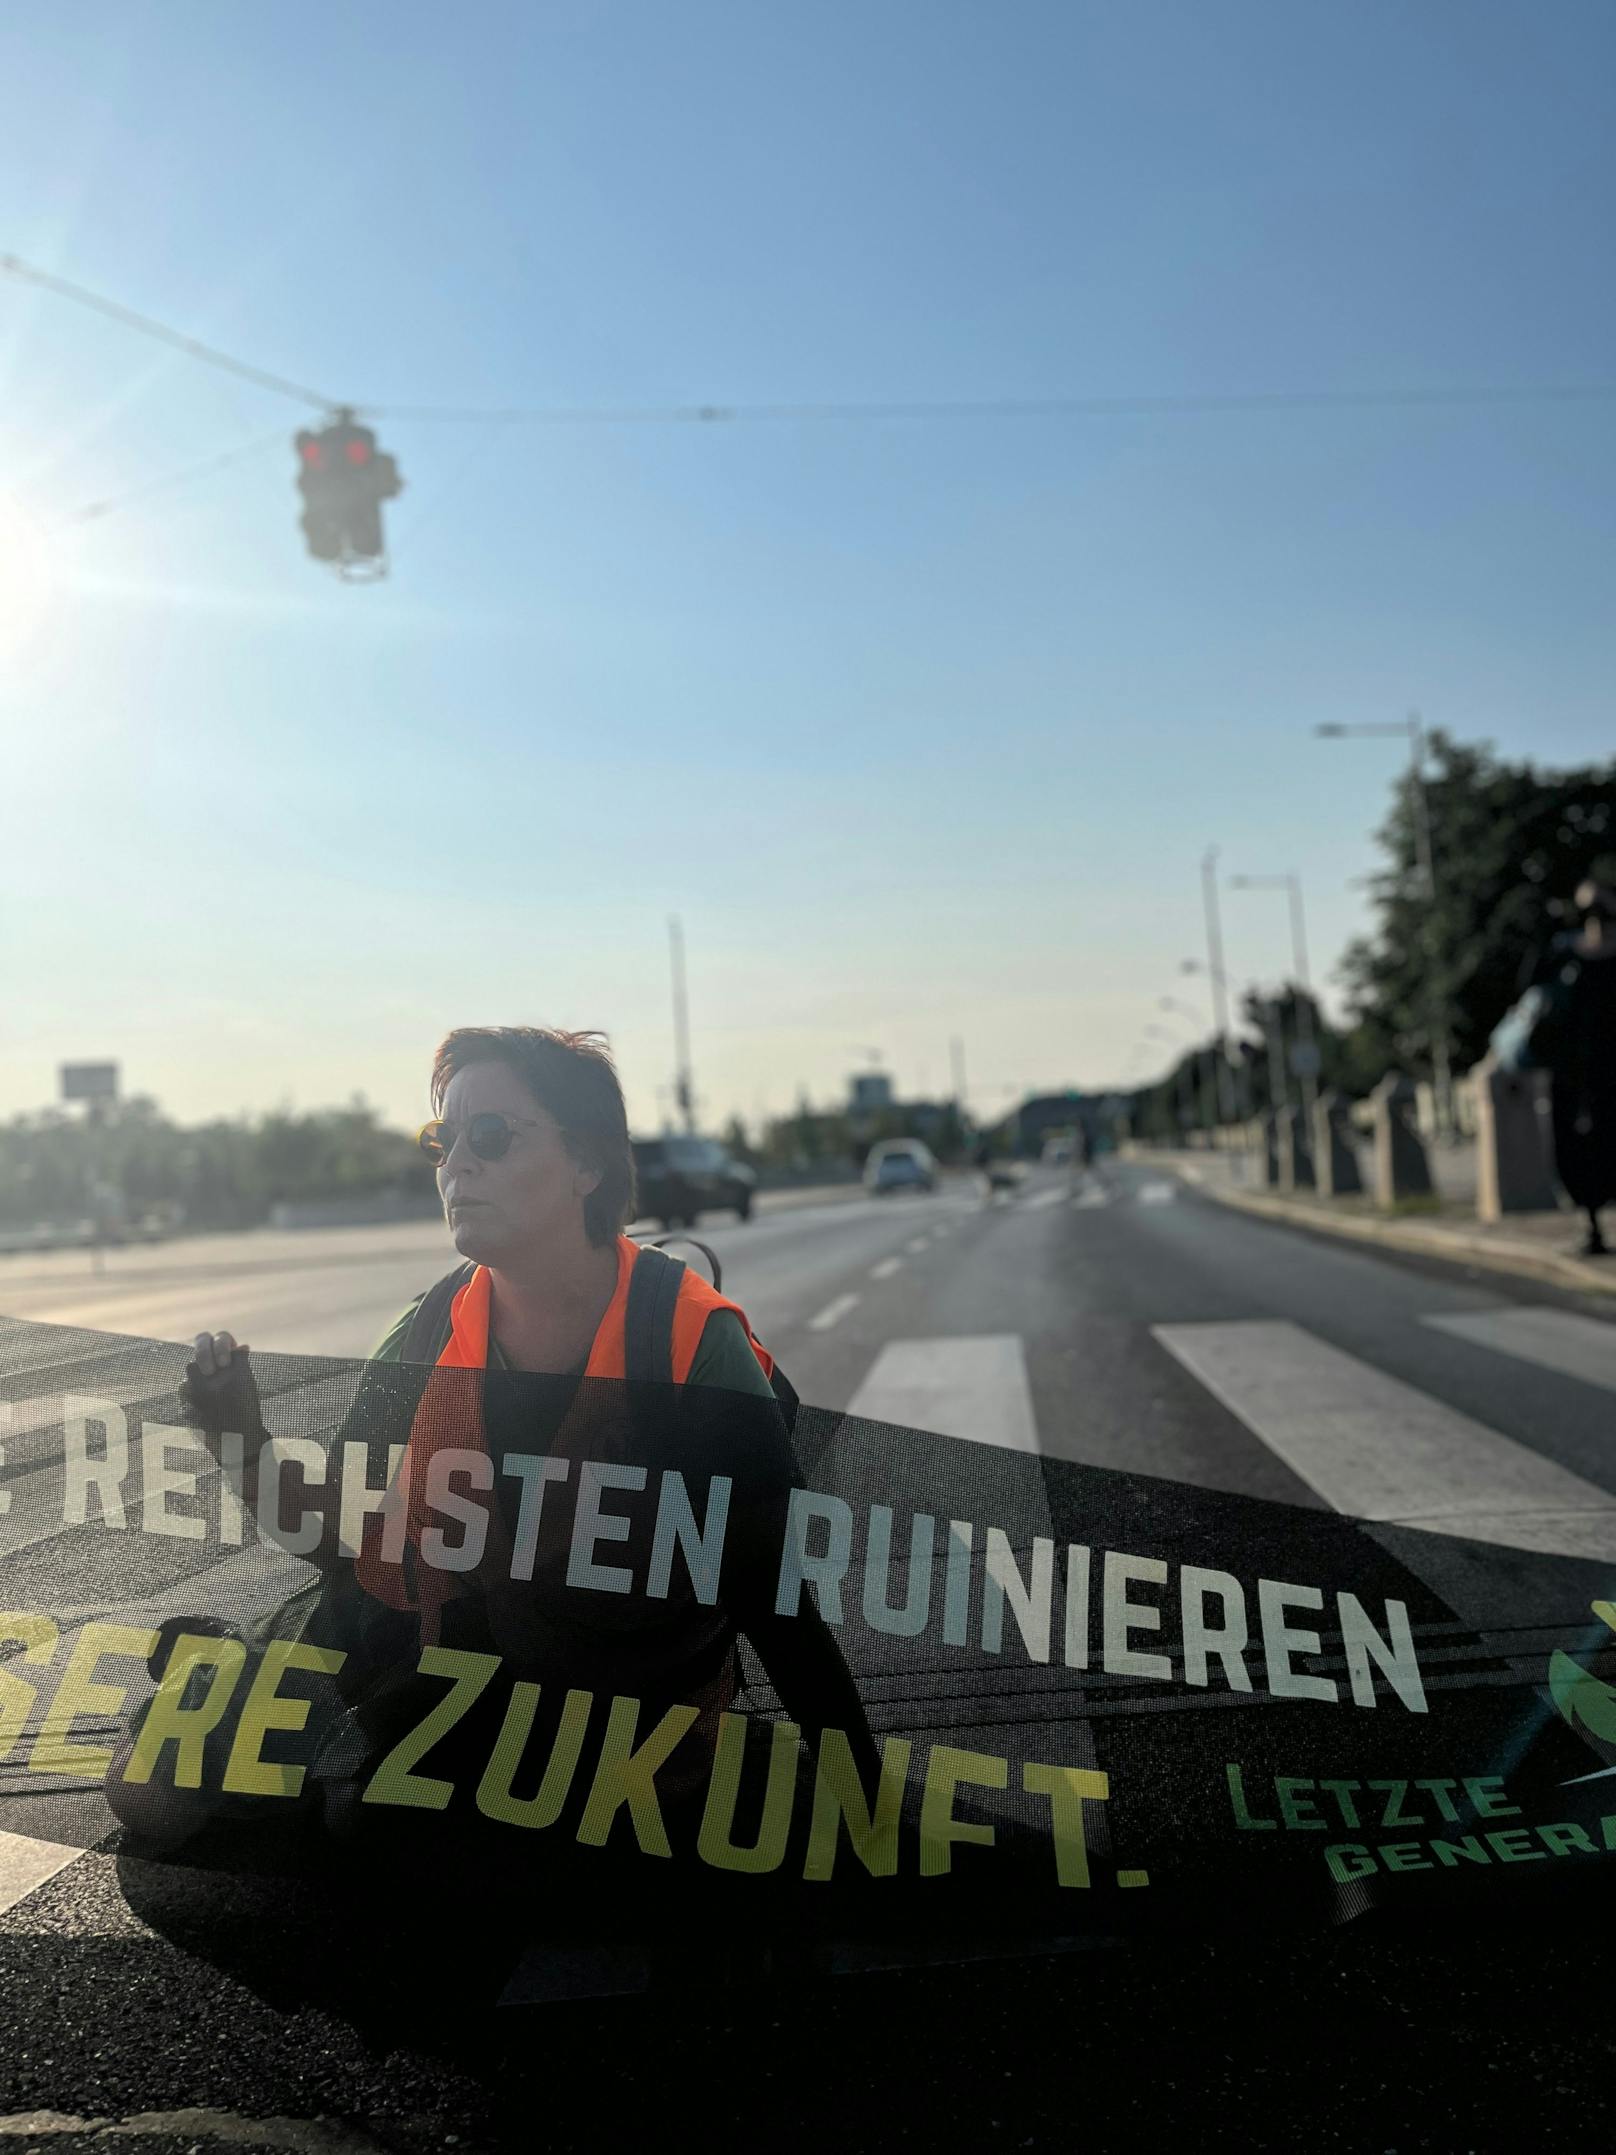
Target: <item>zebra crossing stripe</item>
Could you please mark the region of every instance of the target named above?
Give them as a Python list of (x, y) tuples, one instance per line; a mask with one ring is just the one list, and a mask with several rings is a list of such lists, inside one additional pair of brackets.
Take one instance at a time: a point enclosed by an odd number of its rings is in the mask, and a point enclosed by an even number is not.
[(1486, 1348), (1602, 1388), (1616, 1391), (1616, 1324), (1554, 1308), (1509, 1306), (1472, 1314), (1424, 1317), (1424, 1325)]
[(884, 1345), (849, 1405), (847, 1415), (968, 1439), (1034, 1455), (1040, 1449), (1021, 1336), (1007, 1335), (891, 1341)]
[(1551, 1554), (1616, 1560), (1616, 1499), (1574, 1473), (1287, 1321), (1157, 1325), (1152, 1333), (1180, 1363), (1333, 1508), (1358, 1517)]
[(78, 1848), (7, 1831), (0, 1830), (0, 1916), (8, 1913), (46, 1882), (76, 1860), (84, 1851)]
[(1103, 1209), (1111, 1203), (1110, 1193), (1103, 1186), (1093, 1185), (1083, 1189), (1072, 1202), (1077, 1209)]
[(1175, 1202), (1178, 1193), (1176, 1184), (1164, 1181), (1147, 1182), (1139, 1189), (1138, 1196), (1140, 1204), (1161, 1204)]

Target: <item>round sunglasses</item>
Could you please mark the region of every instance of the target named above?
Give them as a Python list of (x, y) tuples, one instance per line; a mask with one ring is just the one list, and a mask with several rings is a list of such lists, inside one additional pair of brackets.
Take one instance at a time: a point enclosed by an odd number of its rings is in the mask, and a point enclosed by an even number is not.
[(508, 1153), (517, 1129), (541, 1127), (535, 1118), (514, 1119), (493, 1110), (472, 1115), (462, 1127), (440, 1120), (429, 1121), (419, 1132), (418, 1145), (434, 1165), (440, 1165), (447, 1159), (462, 1132), (472, 1153), (483, 1161), (497, 1161)]

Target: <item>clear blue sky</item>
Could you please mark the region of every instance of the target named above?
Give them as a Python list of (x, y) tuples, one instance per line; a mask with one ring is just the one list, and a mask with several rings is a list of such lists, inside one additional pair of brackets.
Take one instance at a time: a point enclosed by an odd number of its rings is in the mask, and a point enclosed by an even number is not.
[[(0, 683), (8, 800), (0, 867), (0, 1112), (43, 1101), (60, 1058), (108, 1054), (180, 1116), (366, 1093), (399, 1119), (419, 1116), (427, 1052), (448, 1023), (532, 1020), (608, 1027), (642, 1124), (670, 1073), (666, 915), (686, 921), (698, 1084), (711, 1117), (831, 1095), (870, 1046), (908, 1089), (945, 1085), (949, 1036), (965, 1038), (974, 1105), (995, 1108), (1010, 1085), (1111, 1082), (1200, 940), (1198, 857), (1216, 839), (1231, 871), (1303, 870), (1318, 973), (1355, 929), (1396, 749), (1310, 740), (1318, 720), (1427, 720), (1561, 763), (1611, 751), (1616, 406), (482, 431), (399, 419), (383, 428), (406, 473), (389, 584), (342, 589), (301, 555), (289, 438), (299, 410), (17, 283), (0, 280)], [(1605, 0), (1529, 4), (1199, 0), (657, 4), (124, 5), (13, 11), (0, 31), (0, 247), (325, 389), (366, 403), (591, 405), (1513, 386), (1616, 378), (1609, 238), (1616, 201), (1616, 13)], [(279, 428), (288, 438), (226, 473), (65, 532), (63, 514)], [(1229, 894), (1230, 968), (1275, 979), (1288, 951), (1279, 899)]]

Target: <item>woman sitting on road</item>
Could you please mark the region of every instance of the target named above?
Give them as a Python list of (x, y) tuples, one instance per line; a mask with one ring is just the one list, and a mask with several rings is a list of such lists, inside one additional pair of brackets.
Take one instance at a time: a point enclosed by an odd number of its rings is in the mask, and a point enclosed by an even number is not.
[[(297, 1511), (323, 1510), (315, 1581), (290, 1629), (349, 1655), (340, 1689), (377, 1737), (415, 1711), (411, 1680), (423, 1645), (499, 1653), (502, 1679), (459, 1736), (488, 1750), (516, 1678), (537, 1679), (546, 1711), (557, 1714), (569, 1687), (592, 1691), (600, 1714), (614, 1695), (639, 1699), (642, 1732), (674, 1701), (700, 1710), (657, 1782), (674, 1805), (704, 1788), (722, 1714), (738, 1690), (737, 1633), (748, 1636), (791, 1718), (810, 1735), (827, 1726), (845, 1730), (871, 1787), (880, 1770), (860, 1702), (835, 1642), (806, 1596), (799, 1615), (776, 1615), (774, 1597), (795, 1461), (771, 1379), (772, 1365), (740, 1310), (700, 1278), (622, 1234), (633, 1211), (634, 1173), (621, 1088), (600, 1037), (517, 1027), (457, 1029), (437, 1049), (430, 1090), (439, 1118), (423, 1130), (456, 1248), (468, 1263), (402, 1313), (375, 1350), (330, 1458), (359, 1438), (373, 1463), (401, 1444), (409, 1471), (394, 1480), (387, 1506), (405, 1519), (370, 1518), (358, 1552), (340, 1548), (336, 1483), (299, 1494)], [(205, 1435), (244, 1433), (243, 1500), (256, 1511), (265, 1427), (247, 1350), (227, 1333), (201, 1334), (188, 1375), (187, 1400)], [(697, 1518), (719, 1473), (732, 1485), (716, 1595), (698, 1591), (687, 1567), (644, 1591), (661, 1477), (672, 1467), (683, 1472)], [(422, 1552), (447, 1545), (436, 1454), (488, 1454), (485, 1552), (470, 1570), (438, 1568)], [(616, 1461), (605, 1542), (633, 1591), (579, 1588), (567, 1544), (581, 1501), (574, 1461)], [(108, 1795), (125, 1821), (166, 1839), (202, 1821), (173, 1790), (120, 1786), (114, 1772)], [(658, 1295), (656, 1384), (628, 1383), (631, 1336)], [(531, 1521), (525, 1509), (536, 1467), (551, 1470), (565, 1462)], [(425, 1378), (392, 1364), (434, 1364)], [(283, 1476), (279, 1526), (290, 1531)], [(460, 1489), (448, 1524), (465, 1517)]]

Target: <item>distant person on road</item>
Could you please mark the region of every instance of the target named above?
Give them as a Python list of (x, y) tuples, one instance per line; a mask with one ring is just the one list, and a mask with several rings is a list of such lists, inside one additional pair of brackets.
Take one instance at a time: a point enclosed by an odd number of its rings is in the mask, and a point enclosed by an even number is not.
[(1550, 984), (1550, 1001), (1533, 1044), (1551, 1071), (1551, 1109), (1557, 1173), (1572, 1202), (1588, 1216), (1588, 1232), (1581, 1251), (1587, 1257), (1609, 1254), (1601, 1229), (1599, 1210), (1616, 1201), (1616, 884), (1589, 878), (1575, 892), (1576, 934), (1559, 940), (1558, 964)]
[(1592, 1258), (1609, 1254), (1598, 1215), (1603, 1207), (1616, 1201), (1616, 884), (1590, 876), (1575, 893), (1576, 929), (1558, 934), (1530, 955), (1520, 974), (1521, 998), (1493, 1034), (1493, 1051), (1509, 1069), (1548, 1069), (1556, 1172), (1571, 1201), (1588, 1216), (1588, 1231), (1579, 1253)]
[[(737, 1633), (749, 1637), (790, 1716), (810, 1735), (827, 1726), (845, 1730), (872, 1788), (880, 1769), (859, 1699), (836, 1644), (807, 1596), (798, 1615), (776, 1615), (774, 1599), (786, 1508), (798, 1475), (768, 1356), (741, 1311), (699, 1276), (623, 1235), (634, 1210), (634, 1173), (621, 1087), (600, 1036), (514, 1027), (457, 1029), (437, 1049), (430, 1087), (437, 1118), (422, 1131), (462, 1266), (404, 1311), (376, 1347), (330, 1457), (362, 1439), (372, 1460), (403, 1447), (391, 1508), (405, 1516), (400, 1559), (383, 1554), (383, 1519), (371, 1517), (358, 1556), (341, 1551), (336, 1486), (302, 1490), (296, 1512), (325, 1509), (312, 1586), (284, 1608), (276, 1631), (344, 1651), (343, 1697), (379, 1733), (420, 1711), (410, 1681), (424, 1645), (500, 1655), (502, 1700), (520, 1676), (558, 1713), (569, 1687), (641, 1700), (642, 1725), (674, 1702), (699, 1712), (657, 1780), (671, 1802), (704, 1788), (722, 1715), (738, 1692)], [(717, 1598), (702, 1599), (682, 1569), (661, 1594), (581, 1591), (571, 1584), (567, 1524), (583, 1500), (581, 1461), (640, 1460), (647, 1501), (614, 1489), (605, 1506), (630, 1539), (612, 1558), (643, 1583), (662, 1471), (683, 1470), (699, 1514), (722, 1473), (732, 1484)], [(198, 1335), (185, 1400), (213, 1447), (225, 1429), (245, 1435), (244, 1502), (253, 1509), (266, 1430), (247, 1348), (227, 1333)], [(470, 1570), (432, 1567), (449, 1536), (427, 1496), (436, 1455), (488, 1453), (485, 1551)], [(114, 1773), (108, 1795), (125, 1821), (163, 1838), (163, 1792), (184, 1838), (197, 1807), (153, 1787), (121, 1789)], [(533, 1466), (566, 1460), (568, 1472), (547, 1492), (522, 1563), (511, 1561)], [(665, 1362), (655, 1384), (627, 1383), (636, 1338), (655, 1337)], [(481, 1719), (480, 1741), (498, 1732), (502, 1705)], [(430, 1375), (412, 1380), (402, 1363), (430, 1364)]]
[(976, 1146), (974, 1156), (975, 1165), (983, 1180), (984, 1196), (991, 1200), (995, 1187), (993, 1171), (994, 1149), (990, 1137), (984, 1132), (980, 1137)]

